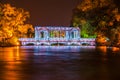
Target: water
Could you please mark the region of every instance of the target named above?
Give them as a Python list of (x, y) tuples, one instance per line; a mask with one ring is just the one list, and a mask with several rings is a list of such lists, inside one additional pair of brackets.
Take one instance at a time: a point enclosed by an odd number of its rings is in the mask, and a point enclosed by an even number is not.
[(70, 46), (72, 47), (66, 46), (22, 46), (20, 47), (8, 47), (0, 48), (0, 80), (120, 80), (120, 50), (118, 49), (102, 47), (97, 48), (93, 46), (80, 46), (82, 47), (76, 46)]

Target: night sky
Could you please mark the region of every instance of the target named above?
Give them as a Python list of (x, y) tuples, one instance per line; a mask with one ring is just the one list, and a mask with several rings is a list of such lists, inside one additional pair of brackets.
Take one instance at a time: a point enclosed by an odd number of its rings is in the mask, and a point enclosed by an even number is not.
[[(9, 3), (13, 6), (20, 8), (22, 8), (30, 12), (31, 17), (30, 18), (28, 21), (35, 26), (37, 25), (42, 26), (70, 26), (70, 21), (72, 17), (72, 11), (81, 0), (0, 0), (1, 3)], [(120, 8), (120, 0), (114, 0), (117, 4)]]
[(9, 3), (13, 6), (20, 8), (22, 8), (30, 12), (31, 18), (30, 16), (29, 22), (35, 26), (37, 25), (42, 26), (68, 26), (70, 25), (70, 21), (72, 17), (72, 9), (75, 8), (75, 7), (78, 3), (80, 0), (0, 0), (1, 3)]

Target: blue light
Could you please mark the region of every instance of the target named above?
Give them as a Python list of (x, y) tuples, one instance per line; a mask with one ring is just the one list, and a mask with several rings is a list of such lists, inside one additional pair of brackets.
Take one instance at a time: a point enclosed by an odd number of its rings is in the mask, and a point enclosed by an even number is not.
[[(35, 38), (20, 38), (19, 41), (21, 41), (22, 45), (25, 45), (29, 43), (34, 43), (35, 45), (39, 45), (43, 44), (50, 45), (53, 43), (60, 43), (69, 45), (73, 44), (80, 45), (83, 43), (90, 43), (91, 45), (95, 45), (95, 39), (80, 38), (80, 30), (79, 28), (69, 27), (53, 27), (55, 26), (51, 27), (51, 26), (46, 27), (42, 27), (36, 26), (35, 29)], [(50, 34), (51, 36), (50, 32), (53, 31), (57, 32), (56, 35), (58, 36), (55, 36), (51, 37)], [(65, 33), (64, 32), (64, 37), (60, 36), (61, 32), (59, 31), (64, 31)], [(42, 38), (41, 36), (41, 32), (43, 32)], [(58, 33), (59, 35), (59, 36), (57, 35)], [(56, 33), (51, 33), (54, 34)]]

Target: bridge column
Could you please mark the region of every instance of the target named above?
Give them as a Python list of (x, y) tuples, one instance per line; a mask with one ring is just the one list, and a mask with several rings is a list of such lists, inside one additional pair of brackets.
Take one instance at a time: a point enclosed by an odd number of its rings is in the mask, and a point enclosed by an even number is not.
[(44, 40), (48, 41), (49, 37), (49, 32), (48, 31), (44, 31)]
[(70, 36), (69, 31), (66, 31), (66, 35), (65, 33), (66, 38), (65, 36), (67, 43), (66, 41), (68, 47), (70, 44)]
[(35, 28), (35, 41), (39, 40), (39, 32), (36, 26)]
[(67, 42), (68, 41), (70, 37), (69, 32), (70, 31), (66, 31), (66, 36), (65, 34), (66, 37)]
[(80, 34), (77, 30), (76, 32), (75, 35), (76, 33), (76, 38), (79, 39), (80, 38)]
[(78, 39), (79, 37), (80, 39), (80, 35), (78, 31), (74, 31), (74, 38)]
[(73, 31), (74, 35), (74, 39), (76, 39), (76, 31)]
[(50, 32), (46, 31), (46, 35), (47, 41), (49, 38), (49, 33)]
[(69, 34), (69, 40), (71, 40), (72, 36), (70, 31)]

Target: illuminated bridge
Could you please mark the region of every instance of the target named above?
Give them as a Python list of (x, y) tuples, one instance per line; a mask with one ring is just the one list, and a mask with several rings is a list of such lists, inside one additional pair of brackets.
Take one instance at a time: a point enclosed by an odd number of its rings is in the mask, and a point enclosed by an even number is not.
[(50, 27), (52, 26), (46, 27), (41, 27), (37, 26), (36, 28), (35, 26), (35, 38), (20, 38), (19, 40), (21, 43), (21, 45), (95, 45), (95, 39), (93, 38), (88, 38), (90, 39), (86, 38), (80, 38), (80, 30), (77, 26), (76, 28), (74, 27)]

